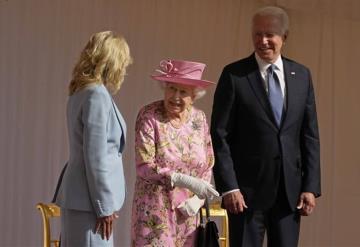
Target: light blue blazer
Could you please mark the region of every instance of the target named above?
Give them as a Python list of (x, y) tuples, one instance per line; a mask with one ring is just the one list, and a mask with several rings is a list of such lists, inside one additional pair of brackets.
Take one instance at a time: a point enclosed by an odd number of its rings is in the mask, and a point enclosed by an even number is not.
[(105, 86), (101, 85), (92, 85), (76, 93), (69, 97), (67, 107), (67, 119), (70, 154), (67, 167), (62, 180), (56, 202), (61, 208), (88, 211), (92, 211), (99, 217), (110, 215), (121, 208), (124, 202), (125, 196), (125, 181), (122, 160), (122, 154), (125, 143), (126, 126), (124, 120), (111, 97)]

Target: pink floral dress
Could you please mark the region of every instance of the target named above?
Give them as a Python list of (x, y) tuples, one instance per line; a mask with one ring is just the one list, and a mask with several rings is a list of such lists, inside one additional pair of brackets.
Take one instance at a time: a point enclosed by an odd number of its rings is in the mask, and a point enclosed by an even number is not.
[(210, 182), (214, 160), (211, 140), (204, 112), (192, 107), (189, 120), (179, 128), (173, 127), (166, 116), (163, 101), (157, 101), (142, 108), (137, 116), (136, 127), (135, 152), (136, 160), (136, 180), (132, 212), (132, 246), (167, 247), (194, 246), (198, 221), (197, 216), (189, 217), (183, 216), (176, 208), (180, 203), (193, 196), (192, 192), (183, 188), (172, 187), (170, 176), (172, 172), (178, 172), (200, 178)]

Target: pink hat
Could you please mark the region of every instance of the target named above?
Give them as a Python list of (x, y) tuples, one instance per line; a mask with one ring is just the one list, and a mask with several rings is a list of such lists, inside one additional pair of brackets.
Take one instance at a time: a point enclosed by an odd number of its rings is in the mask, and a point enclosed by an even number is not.
[(215, 84), (213, 82), (201, 79), (204, 70), (206, 65), (202, 63), (180, 60), (172, 60), (161, 60), (159, 68), (155, 71), (159, 73), (151, 75), (152, 78), (159, 81), (164, 81), (181, 84), (194, 86), (199, 87), (206, 87), (210, 85)]

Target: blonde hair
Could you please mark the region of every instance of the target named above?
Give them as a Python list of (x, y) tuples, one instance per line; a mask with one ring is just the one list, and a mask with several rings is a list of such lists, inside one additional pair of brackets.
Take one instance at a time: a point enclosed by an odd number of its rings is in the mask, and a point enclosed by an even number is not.
[(93, 34), (81, 53), (80, 57), (73, 70), (72, 79), (69, 85), (69, 95), (71, 95), (87, 86), (88, 84), (93, 83), (99, 84), (103, 83), (113, 95), (120, 89), (120, 88), (125, 76), (127, 66), (132, 63), (132, 59), (130, 55), (130, 51), (127, 43), (125, 39), (111, 31), (105, 31)]

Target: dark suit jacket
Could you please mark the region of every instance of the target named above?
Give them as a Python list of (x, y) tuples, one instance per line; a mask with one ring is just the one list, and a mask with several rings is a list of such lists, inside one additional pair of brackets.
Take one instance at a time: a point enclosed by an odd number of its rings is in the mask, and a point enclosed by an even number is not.
[(263, 210), (271, 207), (275, 200), (282, 169), (284, 176), (285, 192), (290, 205), (295, 210), (301, 192), (313, 192), (316, 197), (321, 195), (320, 182), (320, 149), (317, 118), (313, 86), (310, 72), (306, 67), (286, 58), (282, 57), (284, 69), (286, 88), (286, 104), (280, 128), (277, 127), (254, 54), (251, 56), (226, 66), (223, 71), (215, 92), (211, 126), (211, 132), (215, 153), (214, 175), (216, 186), (220, 193), (240, 188), (250, 209)]

